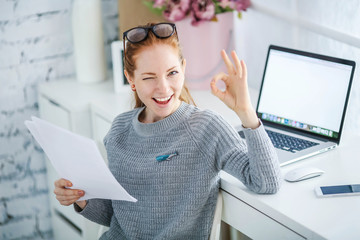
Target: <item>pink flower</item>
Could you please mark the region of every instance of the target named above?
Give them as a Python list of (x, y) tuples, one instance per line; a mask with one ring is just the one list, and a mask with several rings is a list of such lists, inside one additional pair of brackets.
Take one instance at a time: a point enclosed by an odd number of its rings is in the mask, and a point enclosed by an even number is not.
[(197, 26), (200, 22), (204, 21), (208, 21), (214, 18), (215, 14), (215, 6), (212, 0), (193, 0), (191, 4), (191, 10), (192, 20), (191, 24), (195, 26)]
[(154, 0), (154, 2), (153, 7), (156, 8), (161, 8), (164, 4), (166, 0)]
[[(238, 11), (239, 13), (246, 10), (250, 5), (250, 0), (154, 0), (150, 1), (143, 1), (150, 9), (155, 10), (154, 12), (158, 13), (162, 12), (164, 17), (169, 21), (174, 22), (179, 21), (185, 18), (186, 16), (191, 14), (192, 19), (191, 24), (195, 26), (203, 21), (207, 21), (216, 20), (216, 14), (219, 14), (227, 12)], [(240, 14), (237, 16), (241, 16)]]
[(235, 8), (238, 12), (242, 11), (245, 11), (250, 5), (250, 3), (251, 5), (250, 0), (233, 0), (234, 1), (231, 1), (235, 3), (235, 7), (234, 10)]
[(168, 20), (173, 22), (176, 21), (182, 20), (188, 13), (190, 6), (190, 4), (191, 0), (171, 0), (169, 1), (168, 2), (166, 8), (164, 12), (164, 17)]
[(228, 7), (232, 9), (235, 9), (235, 5), (234, 1), (228, 0), (220, 0), (219, 6), (223, 7), (221, 8), (226, 8)]
[(241, 11), (245, 11), (250, 5), (250, 0), (219, 0), (219, 6), (221, 6), (223, 8), (227, 8), (233, 9), (239, 12)]

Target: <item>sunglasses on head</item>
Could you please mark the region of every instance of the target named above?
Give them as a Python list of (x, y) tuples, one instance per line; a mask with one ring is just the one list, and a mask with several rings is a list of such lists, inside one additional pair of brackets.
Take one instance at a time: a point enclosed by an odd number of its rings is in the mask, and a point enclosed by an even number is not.
[(130, 29), (127, 31), (123, 33), (123, 39), (125, 42), (125, 37), (129, 42), (133, 43), (137, 43), (142, 41), (146, 39), (148, 35), (149, 30), (151, 30), (157, 38), (167, 38), (173, 35), (176, 31), (176, 29), (175, 24), (171, 23), (159, 23), (149, 27), (137, 27)]
[(125, 42), (125, 38), (131, 43), (138, 43), (144, 40), (148, 37), (149, 30), (151, 30), (154, 35), (158, 38), (167, 38), (171, 37), (175, 32), (177, 37), (177, 33), (175, 24), (171, 23), (159, 23), (152, 26), (146, 27), (136, 27), (128, 30), (123, 33), (123, 36), (124, 54), (126, 60)]

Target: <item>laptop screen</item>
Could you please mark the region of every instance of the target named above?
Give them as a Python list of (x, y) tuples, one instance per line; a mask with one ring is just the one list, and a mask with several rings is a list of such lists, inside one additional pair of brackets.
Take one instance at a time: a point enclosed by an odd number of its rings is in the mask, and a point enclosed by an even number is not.
[(265, 121), (304, 131), (323, 136), (330, 139), (339, 139), (343, 123), (352, 80), (355, 62), (304, 52), (284, 48), (275, 46), (270, 46), (268, 53), (257, 109), (258, 117)]

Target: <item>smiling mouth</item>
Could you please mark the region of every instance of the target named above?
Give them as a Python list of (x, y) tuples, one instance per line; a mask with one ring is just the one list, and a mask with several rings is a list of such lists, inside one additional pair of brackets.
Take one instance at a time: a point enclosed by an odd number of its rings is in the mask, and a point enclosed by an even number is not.
[(173, 95), (171, 95), (171, 96), (163, 98), (153, 98), (154, 101), (159, 104), (164, 104), (164, 105), (166, 104), (172, 99)]

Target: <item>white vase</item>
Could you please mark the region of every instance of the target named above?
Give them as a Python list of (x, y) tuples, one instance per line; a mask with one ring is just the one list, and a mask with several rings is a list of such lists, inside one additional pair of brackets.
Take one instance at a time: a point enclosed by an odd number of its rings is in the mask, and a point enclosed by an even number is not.
[(217, 14), (218, 22), (214, 22), (210, 21), (201, 23), (197, 26), (191, 26), (191, 17), (188, 17), (180, 21), (176, 22), (177, 29), (179, 36), (180, 43), (182, 47), (184, 57), (186, 60), (186, 79), (188, 86), (192, 89), (196, 89), (205, 90), (210, 89), (210, 82), (213, 76), (219, 72), (226, 72), (226, 68), (221, 57), (220, 53), (222, 49), (225, 49), (227, 53), (234, 49), (233, 32), (233, 14), (232, 12)]
[(106, 68), (104, 47), (103, 34), (101, 8), (101, 0), (74, 0), (73, 4), (72, 21), (74, 52), (77, 80), (83, 83), (93, 83), (102, 81), (106, 79)]

